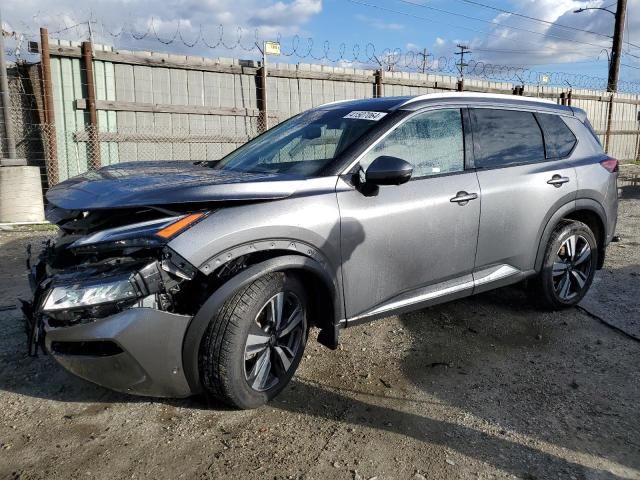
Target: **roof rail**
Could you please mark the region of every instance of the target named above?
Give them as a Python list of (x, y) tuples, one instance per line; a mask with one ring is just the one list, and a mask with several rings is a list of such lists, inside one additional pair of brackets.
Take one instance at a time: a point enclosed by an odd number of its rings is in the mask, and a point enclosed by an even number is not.
[(336, 104), (348, 102), (353, 101), (358, 99), (346, 99), (342, 100), (338, 100), (322, 104), (314, 108), (319, 108), (328, 106)]
[(396, 107), (399, 108), (420, 101), (427, 100), (461, 98), (485, 98), (507, 100), (507, 99), (512, 100), (525, 101), (535, 103), (543, 103), (557, 105), (557, 103), (550, 100), (533, 97), (529, 97), (503, 94), (499, 94), (475, 92), (458, 92), (454, 93), (434, 93), (417, 96), (409, 99)]

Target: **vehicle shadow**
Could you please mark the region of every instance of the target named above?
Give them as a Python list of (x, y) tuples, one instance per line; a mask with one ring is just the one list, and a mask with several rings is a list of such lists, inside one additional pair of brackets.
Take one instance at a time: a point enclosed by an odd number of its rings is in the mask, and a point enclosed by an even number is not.
[(490, 434), (474, 428), (389, 407), (378, 401), (366, 402), (318, 384), (294, 380), (289, 388), (290, 393), (274, 401), (272, 406), (291, 412), (339, 421), (344, 425), (349, 425), (368, 428), (406, 436), (422, 442), (439, 445), (447, 449), (481, 461), (524, 479), (561, 478), (584, 478), (615, 479), (622, 478), (608, 471), (589, 467), (512, 440), (506, 436)]
[[(513, 286), (401, 316), (400, 320), (410, 333), (414, 352), (403, 359), (402, 370), (416, 387), (495, 426), (572, 451), (593, 455), (636, 469), (640, 468), (640, 457), (631, 445), (638, 445), (639, 420), (632, 412), (640, 378), (628, 369), (637, 362), (640, 351), (637, 344), (575, 309), (558, 312), (546, 312), (536, 309), (522, 286)], [(549, 470), (545, 470), (543, 478), (556, 478), (556, 460), (549, 459)]]
[(620, 198), (625, 199), (640, 199), (640, 177), (636, 175), (636, 177), (632, 179), (622, 178), (619, 179), (619, 185), (618, 189)]
[[(635, 365), (640, 351), (635, 343), (627, 341), (626, 348), (621, 347), (622, 336), (574, 309), (563, 312), (543, 312), (533, 307), (523, 287), (517, 285), (400, 316), (400, 322), (408, 332), (411, 346), (400, 362), (404, 380), (420, 393), (407, 395), (404, 387), (395, 392), (388, 384), (377, 389), (343, 386), (342, 382), (306, 379), (298, 381), (274, 404), (279, 408), (402, 435), (427, 443), (435, 443), (523, 478), (627, 478), (596, 467), (606, 458), (615, 464), (611, 469), (640, 468), (640, 457), (637, 453), (639, 422), (634, 414), (635, 396), (640, 380), (637, 375), (629, 374), (629, 365)], [(471, 416), (482, 428), (443, 420), (429, 405), (443, 405)], [(384, 367), (374, 375), (387, 375)], [(596, 336), (599, 331), (608, 334), (602, 339)], [(584, 322), (592, 322), (593, 328), (585, 328)]]

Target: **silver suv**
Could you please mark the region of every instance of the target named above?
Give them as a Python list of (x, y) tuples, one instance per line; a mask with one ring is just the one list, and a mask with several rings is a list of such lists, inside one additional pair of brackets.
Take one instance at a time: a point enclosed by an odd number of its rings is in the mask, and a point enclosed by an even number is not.
[(583, 110), (535, 99), (512, 96), (458, 93), (346, 101), (320, 106), (282, 123), (216, 162), (139, 162), (114, 165), (65, 181), (48, 191), (48, 218), (60, 227), (61, 236), (45, 245), (30, 274), (34, 300), (24, 303), (31, 352), (44, 348), (72, 373), (111, 389), (149, 396), (185, 397), (201, 391), (242, 409), (257, 407), (277, 395), (291, 379), (302, 357), (310, 327), (318, 327), (318, 342), (335, 349), (341, 328), (470, 295), (528, 279), (538, 300), (552, 310), (577, 304), (589, 288), (616, 226), (618, 162), (605, 154)]

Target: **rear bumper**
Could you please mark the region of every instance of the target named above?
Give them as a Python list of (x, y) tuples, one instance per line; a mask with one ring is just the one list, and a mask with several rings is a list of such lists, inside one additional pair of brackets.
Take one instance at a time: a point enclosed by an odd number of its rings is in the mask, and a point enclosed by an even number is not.
[[(145, 396), (181, 398), (192, 394), (184, 373), (182, 361), (182, 349), (185, 332), (192, 317), (160, 311), (152, 308), (137, 307), (85, 324), (55, 328), (45, 323), (44, 327), (46, 348), (62, 366), (79, 377), (116, 391)], [(118, 353), (106, 355), (76, 354), (62, 354), (51, 348), (54, 342), (91, 342), (94, 341), (111, 341), (119, 347)]]

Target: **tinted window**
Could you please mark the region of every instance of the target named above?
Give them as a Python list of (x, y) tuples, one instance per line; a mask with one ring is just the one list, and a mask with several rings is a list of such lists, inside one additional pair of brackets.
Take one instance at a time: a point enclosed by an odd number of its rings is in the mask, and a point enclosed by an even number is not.
[(535, 114), (543, 130), (546, 150), (546, 158), (562, 158), (569, 155), (576, 143), (576, 138), (560, 116), (551, 114)]
[(476, 167), (482, 168), (502, 166), (523, 163), (532, 163), (544, 160), (545, 156), (542, 134), (533, 113), (507, 110), (489, 109), (471, 109), (473, 128), (475, 163)]
[(414, 166), (413, 178), (462, 171), (464, 167), (464, 146), (461, 113), (459, 109), (445, 109), (431, 111), (416, 115), (399, 126), (364, 156), (360, 163), (365, 170), (375, 158), (384, 155), (397, 157), (407, 161)]

